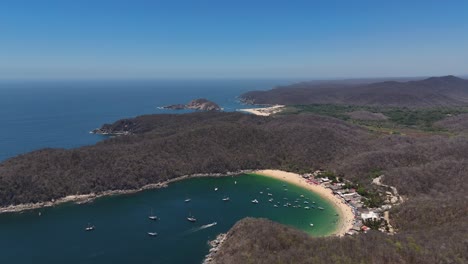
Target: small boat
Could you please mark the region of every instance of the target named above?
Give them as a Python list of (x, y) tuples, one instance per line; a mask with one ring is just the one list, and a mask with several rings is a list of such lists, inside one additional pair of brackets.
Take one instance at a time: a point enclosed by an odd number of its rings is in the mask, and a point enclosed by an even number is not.
[(190, 222), (196, 222), (197, 221), (195, 217), (191, 216), (187, 217), (187, 220)]
[(153, 214), (153, 209), (151, 209), (151, 214), (147, 217), (151, 220), (153, 220), (153, 221), (158, 219), (158, 217)]
[(323, 210), (325, 209), (322, 207), (317, 207), (318, 209)]
[(263, 191), (260, 191), (260, 194), (263, 194)]
[(267, 201), (272, 202), (273, 202), (273, 198), (272, 198)]
[(226, 197), (222, 199), (224, 202), (225, 200), (225, 202), (230, 200), (230, 198), (228, 197)]
[(300, 195), (301, 198), (305, 197), (303, 196), (305, 195)]
[(309, 202), (308, 201), (304, 201), (304, 204), (309, 204)]
[(303, 207), (305, 208), (303, 209), (310, 210), (310, 207), (306, 206), (307, 207)]
[(157, 236), (157, 233), (155, 232), (148, 232), (146, 233), (150, 236), (154, 236), (152, 237)]
[(266, 194), (269, 196), (274, 196), (270, 193)]
[(260, 202), (256, 199), (255, 199), (251, 201), (252, 203), (257, 204)]
[(39, 212), (38, 215), (41, 216), (41, 212)]
[(312, 223), (310, 223), (310, 226), (313, 227), (315, 225)]
[(288, 191), (289, 190), (285, 188), (284, 191)]
[(237, 184), (237, 181), (235, 181), (235, 184)]
[(274, 207), (278, 207), (279, 206), (275, 204)]
[(88, 225), (85, 229), (85, 231), (91, 231), (95, 230), (95, 226), (93, 225), (92, 227), (89, 223)]
[(183, 201), (186, 203), (187, 203), (191, 201), (191, 200), (192, 199), (188, 198)]
[(218, 188), (216, 187), (215, 186), (214, 191), (218, 191)]

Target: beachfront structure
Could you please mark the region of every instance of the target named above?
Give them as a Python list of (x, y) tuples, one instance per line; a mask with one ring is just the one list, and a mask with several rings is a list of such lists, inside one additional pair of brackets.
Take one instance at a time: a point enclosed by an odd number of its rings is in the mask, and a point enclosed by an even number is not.
[(378, 220), (380, 218), (378, 214), (374, 212), (371, 211), (367, 213), (363, 213), (362, 212), (361, 217), (363, 221), (370, 220)]

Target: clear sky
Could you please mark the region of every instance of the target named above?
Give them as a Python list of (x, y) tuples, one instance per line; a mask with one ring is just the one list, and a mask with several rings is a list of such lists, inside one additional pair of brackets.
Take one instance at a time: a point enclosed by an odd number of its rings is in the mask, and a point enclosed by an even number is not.
[(106, 0), (0, 0), (0, 78), (289, 78), (331, 78), (440, 75), (453, 74), (468, 74), (468, 0), (462, 0), (322, 0), (286, 0), (282, 1), (266, 0)]

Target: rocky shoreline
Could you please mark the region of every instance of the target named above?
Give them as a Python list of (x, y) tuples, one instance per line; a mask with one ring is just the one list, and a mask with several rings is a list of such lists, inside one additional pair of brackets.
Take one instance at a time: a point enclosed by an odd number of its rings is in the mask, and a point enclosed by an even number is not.
[(101, 197), (117, 195), (133, 194), (139, 192), (146, 190), (162, 188), (166, 187), (171, 183), (191, 178), (202, 177), (218, 177), (233, 176), (248, 173), (250, 173), (254, 170), (239, 170), (241, 171), (222, 173), (200, 173), (182, 176), (161, 182), (157, 183), (149, 184), (137, 189), (123, 190), (114, 190), (106, 191), (99, 193), (95, 193), (75, 195), (71, 195), (54, 200), (44, 202), (13, 205), (8, 206), (4, 207), (0, 207), (0, 214), (5, 213), (11, 213), (37, 209), (56, 206), (66, 203), (71, 203), (82, 204), (91, 202), (96, 199)]
[(227, 234), (225, 233), (221, 233), (213, 240), (208, 242), (209, 246), (210, 244), (210, 249), (208, 254), (206, 255), (204, 261), (201, 263), (206, 264), (213, 263), (213, 258), (214, 256), (225, 241), (227, 237)]

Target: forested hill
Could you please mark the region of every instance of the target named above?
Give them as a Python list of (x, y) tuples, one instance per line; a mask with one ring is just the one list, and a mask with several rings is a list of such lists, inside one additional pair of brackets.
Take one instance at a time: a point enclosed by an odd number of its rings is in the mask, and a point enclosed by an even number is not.
[(315, 168), (327, 165), (348, 148), (356, 148), (366, 142), (368, 134), (363, 130), (335, 119), (310, 115), (293, 116), (286, 118), (268, 118), (238, 113), (207, 113), (176, 115), (151, 115), (118, 121), (114, 124), (104, 126), (108, 132), (132, 131), (131, 134), (108, 139), (95, 145), (68, 150), (62, 149), (45, 149), (29, 153), (7, 160), (0, 164), (0, 205), (5, 206), (12, 204), (46, 201), (70, 195), (121, 189), (133, 189), (183, 175), (198, 173), (215, 173), (260, 168), (280, 168), (291, 170), (298, 168)]
[(336, 104), (378, 106), (407, 107), (461, 106), (468, 105), (468, 80), (463, 79), (453, 76), (445, 76), (443, 77), (433, 77), (422, 80), (401, 82), (395, 81), (389, 81), (366, 84), (348, 84), (341, 82), (301, 83), (280, 87), (267, 91), (254, 91), (246, 93), (240, 96), (245, 102), (256, 104), (281, 104), (285, 105), (304, 104)]

